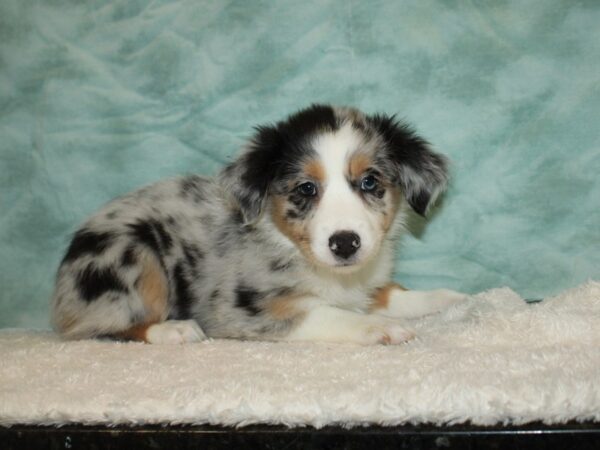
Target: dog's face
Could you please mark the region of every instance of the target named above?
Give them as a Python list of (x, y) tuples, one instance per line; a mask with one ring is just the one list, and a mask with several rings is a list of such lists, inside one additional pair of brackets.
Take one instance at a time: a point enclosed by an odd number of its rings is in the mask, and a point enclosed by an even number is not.
[(361, 267), (377, 253), (386, 234), (392, 225), (401, 202), (405, 199), (418, 213), (423, 214), (430, 203), (444, 187), (447, 179), (445, 159), (430, 151), (425, 141), (418, 137), (407, 127), (386, 116), (367, 116), (353, 109), (315, 105), (299, 112), (274, 126), (260, 127), (247, 152), (225, 170), (225, 177), (247, 222), (259, 220), (264, 213), (302, 252), (312, 263), (341, 271), (350, 271)]
[(392, 224), (400, 199), (400, 188), (386, 168), (385, 161), (377, 156), (381, 145), (376, 136), (369, 137), (347, 121), (334, 130), (321, 130), (309, 138), (305, 145), (304, 154), (284, 176), (276, 178), (272, 184), (269, 213), (280, 231), (294, 241), (308, 258), (318, 264), (339, 268), (359, 267), (376, 253), (384, 235)]

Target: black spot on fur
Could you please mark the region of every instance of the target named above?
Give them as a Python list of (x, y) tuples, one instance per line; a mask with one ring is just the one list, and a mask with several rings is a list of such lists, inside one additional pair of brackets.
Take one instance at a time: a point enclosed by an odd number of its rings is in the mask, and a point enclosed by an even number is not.
[(287, 137), (303, 138), (318, 132), (327, 131), (336, 131), (339, 127), (333, 108), (327, 105), (314, 104), (310, 107), (302, 110), (292, 115), (286, 120), (278, 124), (280, 131), (284, 133)]
[(183, 266), (180, 261), (173, 269), (173, 278), (175, 293), (175, 303), (177, 310), (177, 319), (188, 319), (191, 317), (190, 310), (193, 303), (194, 299), (190, 284), (186, 278)]
[(136, 260), (135, 251), (134, 247), (130, 246), (123, 253), (121, 259), (121, 265), (125, 267), (135, 264)]
[(204, 254), (199, 248), (194, 245), (188, 243), (184, 243), (182, 248), (185, 258), (187, 262), (192, 268), (196, 268), (201, 260), (204, 259)]
[(250, 316), (254, 316), (258, 315), (261, 311), (257, 304), (258, 300), (261, 298), (259, 292), (253, 289), (241, 285), (236, 288), (235, 293), (236, 297), (236, 301), (235, 305), (240, 308), (244, 309)]
[(78, 274), (77, 281), (77, 286), (83, 299), (88, 303), (93, 301), (108, 291), (121, 292), (126, 293), (127, 289), (123, 282), (118, 277), (112, 268), (101, 268), (91, 264)]
[(427, 209), (430, 199), (430, 193), (425, 191), (421, 191), (412, 196), (409, 200), (409, 202), (414, 211), (421, 215), (424, 215)]
[(269, 266), (270, 270), (274, 272), (281, 271), (285, 271), (291, 268), (292, 264), (292, 262), (290, 261), (286, 261), (278, 259), (275, 259), (270, 262)]
[(99, 233), (84, 229), (79, 231), (75, 234), (67, 251), (63, 259), (63, 263), (75, 260), (84, 255), (88, 254), (93, 256), (101, 254), (113, 241), (114, 237), (111, 233), (104, 232)]
[(213, 290), (209, 297), (209, 303), (212, 304), (216, 303), (216, 302), (220, 296), (220, 290), (218, 289), (214, 289), (216, 290)]
[(381, 199), (384, 197), (386, 190), (383, 188), (377, 188), (373, 193), (374, 196), (380, 199)]
[(159, 237), (159, 241), (165, 250), (169, 250), (172, 245), (172, 239), (169, 233), (165, 229), (161, 223), (157, 221), (152, 221), (151, 225)]
[(299, 216), (298, 212), (296, 210), (290, 209), (286, 211), (286, 217), (292, 219), (297, 219)]
[(242, 213), (240, 210), (236, 210), (231, 215), (233, 223), (240, 225), (244, 225), (244, 218)]
[(371, 129), (367, 128), (365, 123), (361, 121), (352, 120), (351, 123), (353, 129), (359, 131), (364, 134), (369, 140), (372, 136), (373, 132)]
[(204, 187), (206, 180), (199, 176), (195, 175), (184, 177), (181, 181), (180, 195), (185, 198), (190, 199), (197, 203), (201, 202), (205, 198), (206, 194)]
[(294, 289), (290, 287), (284, 287), (286, 286), (279, 288), (275, 289), (270, 293), (270, 297), (274, 297), (290, 295), (294, 292)]
[(146, 221), (141, 220), (135, 223), (128, 225), (133, 236), (141, 242), (160, 255), (169, 251), (172, 246), (173, 242), (171, 237), (162, 224), (158, 221), (150, 219)]

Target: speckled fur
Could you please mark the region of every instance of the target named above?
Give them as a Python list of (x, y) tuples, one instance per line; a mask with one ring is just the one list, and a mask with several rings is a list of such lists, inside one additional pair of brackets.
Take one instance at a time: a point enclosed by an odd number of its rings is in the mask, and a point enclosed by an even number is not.
[[(374, 293), (390, 281), (395, 240), (407, 203), (421, 214), (444, 187), (447, 179), (445, 159), (427, 149), (426, 143), (405, 126), (386, 116), (367, 116), (354, 109), (314, 105), (275, 125), (260, 127), (241, 156), (212, 179), (193, 175), (162, 181), (112, 201), (86, 221), (76, 234), (59, 268), (52, 309), (54, 327), (66, 338), (134, 336), (125, 331), (170, 320), (194, 320), (208, 337), (252, 339), (285, 339), (293, 334), (316, 307), (325, 307), (368, 314)], [(282, 231), (282, 226), (308, 227), (318, 211), (318, 200), (308, 207), (295, 197), (296, 184), (307, 178), (303, 172), (307, 162), (320, 160), (313, 145), (320, 136), (333, 134), (347, 127), (351, 142), (358, 136), (357, 152), (363, 152), (377, 171), (383, 191), (361, 203), (381, 225), (381, 231), (372, 237), (374, 250), (351, 268), (328, 267), (297, 241)], [(149, 267), (164, 276), (166, 298), (160, 298), (161, 280), (152, 280), (152, 286), (141, 286)], [(152, 307), (142, 292), (155, 291)], [(287, 212), (283, 217), (276, 209), (277, 199)], [(355, 180), (349, 180), (353, 194), (357, 196)]]

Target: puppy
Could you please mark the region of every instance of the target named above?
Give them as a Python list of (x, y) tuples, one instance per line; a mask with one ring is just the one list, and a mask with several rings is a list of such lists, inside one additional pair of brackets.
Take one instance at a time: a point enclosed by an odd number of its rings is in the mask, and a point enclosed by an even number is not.
[(386, 115), (366, 115), (355, 109), (316, 104), (274, 124), (259, 127), (242, 154), (213, 179), (192, 175), (159, 182), (112, 201), (95, 214), (76, 232), (59, 268), (52, 303), (52, 319), (54, 328), (68, 339), (103, 337), (159, 343), (197, 342), (207, 337), (272, 340), (350, 342), (362, 344), (399, 344), (414, 336), (398, 319), (432, 313), (462, 299), (464, 295), (446, 290), (422, 292), (408, 291), (391, 281), (394, 243), (408, 207), (423, 215), (447, 183), (447, 162), (407, 126)]

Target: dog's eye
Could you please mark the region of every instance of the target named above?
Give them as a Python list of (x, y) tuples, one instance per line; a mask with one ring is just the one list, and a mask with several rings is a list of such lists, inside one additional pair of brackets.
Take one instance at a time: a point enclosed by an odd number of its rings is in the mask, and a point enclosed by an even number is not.
[(302, 195), (307, 197), (311, 197), (316, 195), (317, 193), (317, 188), (315, 184), (311, 182), (306, 182), (301, 184), (297, 187), (297, 191)]
[(375, 176), (371, 175), (370, 175), (363, 177), (361, 181), (361, 190), (364, 192), (370, 192), (376, 189), (378, 185), (378, 182)]

